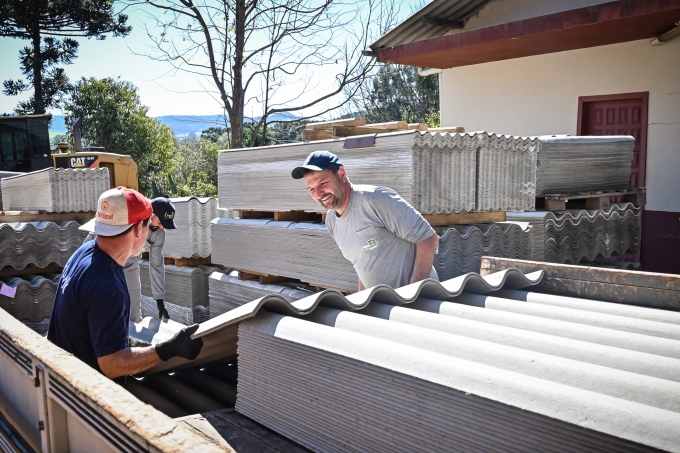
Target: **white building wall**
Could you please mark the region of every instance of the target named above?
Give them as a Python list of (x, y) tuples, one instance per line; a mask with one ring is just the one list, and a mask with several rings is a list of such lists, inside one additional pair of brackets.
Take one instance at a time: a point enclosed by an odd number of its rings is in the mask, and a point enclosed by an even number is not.
[(579, 96), (606, 95), (648, 91), (649, 97), (646, 184), (648, 191), (648, 210), (680, 212), (680, 37), (668, 43), (655, 47), (646, 40), (475, 65), (444, 70), (440, 77), (442, 126), (464, 126), (467, 131), (484, 130), (500, 133), (518, 135), (576, 134)]

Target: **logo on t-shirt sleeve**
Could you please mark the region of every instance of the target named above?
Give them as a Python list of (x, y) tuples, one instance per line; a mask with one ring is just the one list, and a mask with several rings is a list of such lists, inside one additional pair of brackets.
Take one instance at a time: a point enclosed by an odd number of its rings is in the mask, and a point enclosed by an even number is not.
[(366, 245), (362, 247), (362, 251), (367, 252), (365, 251), (370, 251), (375, 249), (378, 247), (379, 243), (378, 239), (374, 238), (368, 240)]

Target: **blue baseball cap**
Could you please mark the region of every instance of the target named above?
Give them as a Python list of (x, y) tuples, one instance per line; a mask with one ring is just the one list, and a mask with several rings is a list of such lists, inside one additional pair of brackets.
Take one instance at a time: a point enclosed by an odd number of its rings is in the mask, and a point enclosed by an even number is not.
[(161, 224), (166, 230), (175, 229), (177, 228), (174, 219), (176, 210), (173, 204), (170, 199), (163, 197), (159, 197), (154, 199), (151, 203), (152, 208), (154, 213), (159, 219)]
[(309, 154), (302, 166), (293, 169), (292, 174), (293, 179), (303, 179), (303, 170), (320, 171), (335, 168), (339, 168), (343, 166), (339, 160), (338, 156), (328, 151), (324, 150), (322, 151), (316, 151)]

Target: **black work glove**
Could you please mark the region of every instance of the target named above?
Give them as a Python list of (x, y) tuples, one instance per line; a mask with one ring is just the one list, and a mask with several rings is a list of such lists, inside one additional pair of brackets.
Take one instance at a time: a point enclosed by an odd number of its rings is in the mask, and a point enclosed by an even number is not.
[(157, 299), (156, 301), (159, 314), (159, 319), (163, 320), (164, 319), (168, 320), (169, 319), (170, 319), (169, 315), (165, 307), (163, 299)]
[(129, 347), (133, 348), (134, 347), (146, 347), (151, 346), (151, 343), (141, 340), (131, 337), (129, 337)]
[(198, 324), (194, 324), (184, 328), (167, 341), (156, 344), (155, 349), (158, 355), (163, 361), (167, 361), (172, 358), (178, 356), (186, 359), (193, 360), (198, 356), (203, 345), (202, 338), (191, 340), (191, 335), (195, 333), (199, 326)]

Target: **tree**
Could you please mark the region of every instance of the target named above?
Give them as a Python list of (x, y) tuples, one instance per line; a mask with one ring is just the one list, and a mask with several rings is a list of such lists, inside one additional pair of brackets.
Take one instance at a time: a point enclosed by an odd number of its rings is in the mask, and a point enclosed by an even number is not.
[(84, 144), (102, 146), (109, 152), (131, 155), (138, 165), (140, 189), (144, 194), (150, 194), (152, 177), (167, 171), (172, 165), (174, 142), (172, 130), (161, 122), (148, 116), (148, 107), (142, 105), (134, 85), (119, 79), (106, 78), (100, 80), (93, 78), (87, 79), (83, 78), (78, 81), (65, 105), (65, 122), (69, 130), (77, 118), (82, 118), (82, 136)]
[(363, 113), (367, 123), (376, 123), (401, 120), (412, 123), (417, 122), (427, 123), (432, 127), (436, 127), (439, 122), (439, 82), (437, 77), (431, 75), (423, 77), (418, 74), (416, 67), (391, 64), (382, 65), (372, 78), (371, 82), (362, 88), (359, 95), (355, 96), (350, 93), (346, 95), (350, 99), (349, 108)]
[(156, 181), (162, 193), (167, 193), (174, 197), (196, 196), (203, 197), (217, 197), (217, 159), (220, 148), (210, 140), (182, 139), (177, 140), (173, 160), (173, 167), (167, 173), (174, 184), (174, 189), (167, 178), (161, 177)]
[(55, 66), (59, 64), (70, 64), (77, 57), (78, 43), (73, 37), (93, 37), (103, 40), (109, 32), (116, 36), (126, 36), (132, 29), (126, 25), (127, 18), (126, 14), (115, 14), (113, 10), (113, 0), (3, 0), (0, 4), (0, 36), (31, 40), (31, 44), (20, 51), (20, 62), (21, 70), (27, 81), (21, 80), (7, 80), (3, 82), (5, 95), (14, 96), (33, 88), (33, 95), (29, 101), (20, 102), (14, 111), (20, 114), (45, 113), (47, 109), (60, 106), (64, 95), (72, 86), (63, 69)]
[[(284, 112), (295, 112), (302, 121), (310, 117), (306, 112), (314, 108), (316, 116), (338, 109), (347, 101), (332, 102), (344, 92), (356, 93), (376, 63), (373, 59), (362, 57), (361, 50), (368, 48), (372, 38), (383, 33), (393, 25), (398, 8), (393, 7), (394, 0), (149, 0), (141, 3), (156, 8), (148, 16), (156, 22), (161, 32), (146, 30), (158, 51), (150, 57), (171, 63), (174, 68), (205, 77), (216, 91), (216, 98), (226, 113), (230, 130), (230, 147), (254, 146), (258, 137), (267, 137), (270, 116)], [(333, 83), (312, 98), (305, 97), (314, 87), (313, 76), (329, 66), (334, 66), (337, 74)], [(258, 121), (245, 117), (245, 107), (250, 101), (261, 109)], [(244, 124), (253, 122), (249, 143), (243, 142)], [(296, 82), (301, 84), (295, 90), (291, 88)]]

